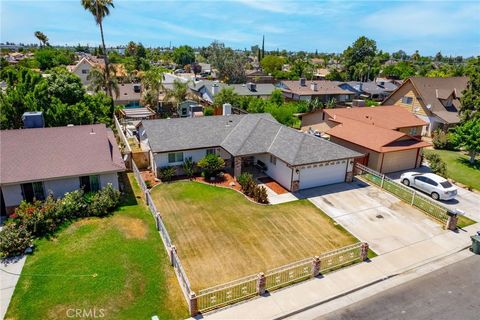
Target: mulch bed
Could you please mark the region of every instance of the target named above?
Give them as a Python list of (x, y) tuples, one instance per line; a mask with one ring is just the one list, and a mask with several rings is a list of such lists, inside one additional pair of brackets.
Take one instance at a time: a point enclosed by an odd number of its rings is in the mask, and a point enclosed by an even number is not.
[(289, 191), (279, 184), (276, 181), (269, 177), (263, 177), (258, 179), (260, 181), (277, 194), (284, 194), (289, 192)]
[[(212, 181), (208, 180), (203, 177), (199, 176), (200, 177), (195, 177), (195, 180), (201, 182), (218, 186), (221, 186), (233, 189), (240, 191), (241, 187), (230, 174), (226, 173), (224, 173), (223, 179), (221, 179), (217, 178), (216, 180)], [(232, 186), (231, 184), (233, 181), (234, 185)]]
[(156, 179), (155, 174), (148, 170), (144, 170), (146, 171), (141, 171), (140, 173), (142, 177), (145, 182), (149, 181), (151, 186), (152, 187), (153, 187), (161, 183), (160, 181), (156, 181)]

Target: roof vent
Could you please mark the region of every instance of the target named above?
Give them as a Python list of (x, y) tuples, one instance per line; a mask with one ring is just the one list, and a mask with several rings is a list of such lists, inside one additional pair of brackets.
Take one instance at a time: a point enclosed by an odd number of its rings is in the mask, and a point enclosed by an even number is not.
[(313, 82), (311, 84), (311, 90), (313, 91), (317, 91), (318, 89), (317, 83)]
[(92, 135), (96, 134), (96, 133), (92, 127), (91, 130), (90, 134)]
[(300, 78), (299, 81), (299, 85), (301, 86), (305, 86), (306, 84), (306, 79), (304, 78)]

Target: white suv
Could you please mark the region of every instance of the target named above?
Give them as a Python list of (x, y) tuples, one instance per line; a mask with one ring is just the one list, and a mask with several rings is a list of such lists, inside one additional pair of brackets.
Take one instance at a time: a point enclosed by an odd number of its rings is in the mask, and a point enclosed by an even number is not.
[(407, 186), (410, 186), (420, 190), (428, 194), (435, 200), (450, 200), (455, 198), (457, 194), (457, 188), (450, 183), (449, 181), (442, 177), (432, 173), (427, 173), (423, 174), (415, 172), (407, 172), (402, 174), (400, 178), (402, 183)]

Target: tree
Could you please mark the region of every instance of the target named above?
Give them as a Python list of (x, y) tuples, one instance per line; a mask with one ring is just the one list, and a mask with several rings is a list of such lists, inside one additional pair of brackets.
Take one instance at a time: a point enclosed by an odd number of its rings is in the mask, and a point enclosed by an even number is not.
[(373, 61), (377, 53), (377, 49), (375, 41), (364, 36), (362, 36), (355, 41), (352, 46), (350, 46), (343, 52), (342, 56), (347, 75), (349, 79), (355, 79), (355, 74), (358, 67), (358, 64), (361, 63), (367, 64), (367, 69), (370, 68)]
[(157, 67), (155, 67), (145, 72), (145, 73), (142, 79), (142, 83), (144, 91), (144, 93), (142, 98), (143, 104), (152, 107), (156, 107), (158, 104), (158, 99), (160, 91), (162, 87), (163, 74), (163, 70)]
[(222, 104), (228, 103), (235, 107), (238, 107), (240, 96), (235, 92), (233, 87), (223, 87), (214, 97), (214, 99), (213, 104), (218, 107), (220, 107), (224, 105)]
[(195, 60), (195, 54), (194, 49), (187, 45), (184, 45), (174, 49), (173, 53), (173, 57), (174, 61), (177, 65), (184, 66), (193, 63)]
[(191, 64), (191, 70), (194, 74), (196, 80), (197, 74), (198, 74), (202, 72), (202, 70), (201, 65), (195, 62)]
[(429, 163), (430, 168), (432, 171), (434, 173), (444, 177), (447, 175), (447, 168), (446, 163), (442, 160), (438, 154), (434, 153), (426, 153), (425, 157)]
[(455, 127), (454, 134), (454, 141), (461, 147), (468, 151), (470, 158), (469, 162), (474, 165), (475, 161), (475, 158), (478, 153), (480, 153), (480, 118), (476, 117), (467, 121), (462, 124)]
[(401, 50), (398, 51), (393, 53), (392, 54), (392, 58), (399, 60), (405, 60), (409, 57), (408, 56), (405, 51)]
[(219, 156), (215, 154), (208, 154), (198, 162), (197, 166), (203, 170), (203, 174), (206, 179), (208, 179), (213, 176), (217, 173), (224, 168), (225, 164), (224, 160)]
[(105, 76), (106, 70), (99, 67), (94, 67), (90, 72), (86, 79), (90, 81), (89, 89), (93, 91), (99, 93), (97, 92), (104, 91), (112, 97), (114, 92), (116, 97), (120, 95), (119, 82), (116, 76), (116, 71), (114, 66), (110, 66), (109, 70), (110, 76)]
[(44, 47), (39, 49), (35, 53), (35, 59), (38, 63), (38, 67), (42, 70), (47, 70), (53, 68), (57, 66), (66, 65), (73, 63), (74, 59), (74, 55), (71, 51), (64, 49), (57, 49), (50, 47)]
[(173, 88), (172, 89), (168, 89), (166, 92), (165, 100), (170, 102), (177, 108), (181, 102), (182, 102), (187, 99), (188, 93), (188, 83), (180, 82), (182, 81), (175, 80), (173, 84)]
[(40, 31), (36, 31), (34, 34), (36, 38), (40, 41), (40, 46), (48, 46), (49, 44), (48, 42), (48, 38), (44, 33)]
[(418, 61), (422, 58), (421, 57), (418, 50), (416, 50), (414, 54), (412, 54), (411, 58), (413, 59), (411, 60)]
[[(108, 78), (110, 74), (109, 67), (108, 57), (105, 44), (103, 28), (103, 20), (106, 16), (110, 14), (110, 7), (114, 8), (113, 0), (81, 0), (82, 5), (85, 10), (90, 11), (94, 18), (97, 25), (99, 26), (101, 35), (102, 46), (106, 72), (103, 74), (106, 78), (105, 82), (107, 86), (110, 82)], [(112, 88), (108, 86), (107, 91), (110, 97), (113, 97), (112, 92)]]
[(246, 77), (245, 70), (246, 58), (243, 54), (235, 52), (230, 48), (226, 48), (224, 44), (214, 41), (207, 49), (209, 62), (218, 70), (218, 77), (228, 83), (245, 83), (247, 78)]
[(263, 69), (266, 73), (272, 74), (276, 71), (281, 71), (282, 69), (283, 64), (285, 63), (285, 59), (283, 57), (271, 55), (266, 55), (261, 61), (261, 65)]
[[(271, 94), (269, 101), (279, 106), (283, 105), (284, 101), (284, 97), (282, 91), (279, 89), (275, 89)], [(260, 100), (259, 98), (258, 100)]]
[(192, 159), (191, 158), (187, 158), (184, 162), (182, 166), (184, 172), (187, 177), (192, 178), (194, 177), (196, 170), (196, 163), (192, 161)]
[(465, 70), (465, 73), (468, 77), (468, 81), (466, 89), (462, 92), (462, 96), (460, 99), (461, 105), (460, 114), (462, 121), (467, 121), (473, 118), (480, 119), (480, 56), (479, 56), (470, 60)]
[(442, 52), (438, 52), (435, 56), (434, 60), (438, 62), (439, 62), (443, 60), (443, 55), (440, 53)]

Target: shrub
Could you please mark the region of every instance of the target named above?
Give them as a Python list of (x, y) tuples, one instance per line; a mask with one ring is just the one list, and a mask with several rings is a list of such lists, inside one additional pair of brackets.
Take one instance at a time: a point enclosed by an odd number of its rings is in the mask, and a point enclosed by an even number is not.
[(435, 149), (438, 149), (453, 150), (457, 149), (457, 146), (451, 133), (447, 133), (439, 129), (435, 130), (435, 131), (433, 135), (432, 142)]
[(245, 189), (247, 185), (248, 181), (253, 180), (253, 178), (252, 174), (248, 173), (245, 172), (238, 176), (237, 181), (243, 189)]
[(441, 176), (446, 177), (447, 171), (446, 163), (436, 154), (434, 153), (429, 153), (425, 155), (425, 157), (428, 161), (432, 172)]
[(159, 174), (159, 178), (163, 181), (171, 181), (171, 180), (176, 173), (176, 171), (175, 167), (163, 167), (165, 168), (161, 168)]
[(149, 190), (152, 186), (151, 181), (150, 180), (146, 180), (145, 183), (146, 186)]
[(214, 114), (214, 109), (210, 107), (207, 107), (206, 109), (205, 107), (204, 116), (213, 116)]
[(194, 163), (191, 158), (188, 158), (184, 161), (183, 166), (183, 170), (185, 174), (186, 175), (190, 178), (191, 178), (195, 175), (196, 171), (195, 169), (196, 167), (195, 161)]
[(85, 200), (85, 195), (83, 189), (78, 190), (66, 193), (60, 202), (58, 208), (59, 212), (65, 219), (69, 219), (86, 216), (88, 215), (87, 204)]
[(213, 176), (221, 170), (223, 169), (225, 164), (223, 159), (215, 154), (208, 154), (198, 162), (197, 166), (202, 169), (203, 169), (203, 173), (205, 178), (208, 179)]
[(59, 201), (54, 200), (52, 196), (48, 196), (44, 202), (38, 201), (32, 203), (28, 203), (23, 200), (15, 210), (15, 214), (11, 216), (13, 222), (18, 226), (22, 225), (34, 236), (42, 236), (53, 232), (63, 220), (62, 214), (58, 211), (59, 205)]
[(257, 185), (254, 189), (254, 195), (253, 197), (256, 202), (264, 204), (268, 204), (269, 203), (268, 198), (267, 191), (265, 187)]
[(0, 232), (0, 254), (1, 258), (23, 254), (28, 247), (32, 245), (32, 235), (28, 230), (25, 225), (18, 225), (13, 222), (8, 222), (3, 228)]

